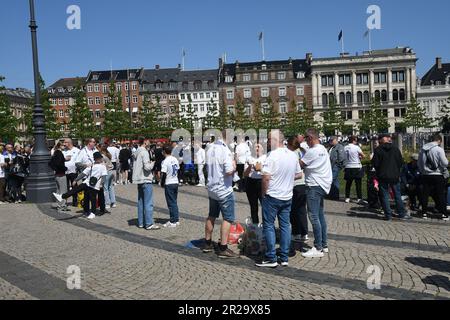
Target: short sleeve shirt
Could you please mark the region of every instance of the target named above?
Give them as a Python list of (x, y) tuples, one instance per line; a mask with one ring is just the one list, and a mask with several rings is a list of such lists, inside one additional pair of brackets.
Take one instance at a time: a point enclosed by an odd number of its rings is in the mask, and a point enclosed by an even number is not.
[(166, 173), (166, 185), (176, 185), (179, 183), (178, 176), (178, 172), (180, 168), (178, 160), (175, 157), (171, 156), (165, 159), (162, 163), (161, 171), (162, 173)]

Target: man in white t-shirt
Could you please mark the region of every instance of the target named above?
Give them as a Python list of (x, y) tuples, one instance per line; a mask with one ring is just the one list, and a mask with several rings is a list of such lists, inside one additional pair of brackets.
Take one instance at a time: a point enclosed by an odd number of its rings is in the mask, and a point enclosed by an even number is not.
[(5, 169), (5, 168), (7, 165), (5, 162), (4, 156), (0, 153), (0, 205), (4, 203), (5, 201), (4, 197), (6, 188)]
[(231, 226), (235, 221), (235, 200), (233, 190), (233, 176), (236, 170), (236, 165), (231, 152), (222, 139), (217, 139), (215, 143), (210, 145), (206, 154), (206, 162), (208, 177), (209, 215), (206, 221), (205, 232), (205, 245), (203, 249), (203, 253), (209, 253), (214, 251), (214, 247), (212, 243), (212, 238), (215, 222), (221, 212), (223, 217), (219, 247), (219, 258), (238, 258), (239, 255), (230, 250), (227, 245)]
[(345, 151), (347, 158), (347, 162), (345, 168), (346, 192), (346, 198), (345, 202), (350, 204), (350, 196), (351, 188), (353, 181), (355, 181), (357, 194), (357, 203), (362, 204), (368, 204), (363, 200), (362, 189), (362, 180), (364, 173), (362, 169), (362, 165), (361, 161), (365, 156), (362, 150), (358, 144), (358, 139), (356, 136), (352, 136), (349, 141), (349, 145), (345, 146)]
[(275, 221), (278, 216), (281, 234), (280, 243), (280, 264), (283, 266), (288, 266), (289, 251), (291, 242), (291, 231), (290, 214), (295, 180), (303, 177), (297, 154), (284, 147), (284, 134), (279, 130), (272, 130), (270, 134), (270, 139), (271, 151), (268, 155), (262, 170), (262, 187), (263, 229), (267, 248), (264, 260), (255, 266), (274, 268), (278, 267), (278, 262), (275, 245), (276, 245)]
[[(63, 153), (66, 161), (65, 164), (67, 170), (66, 172), (67, 184), (70, 189), (77, 176), (76, 160), (80, 151), (78, 148), (74, 147), (72, 139), (68, 138), (64, 140), (65, 151)], [(77, 207), (77, 195), (73, 196), (72, 206)]]
[(111, 155), (111, 161), (113, 165), (113, 182), (116, 183), (118, 176), (119, 165), (118, 167), (119, 160), (119, 156), (120, 152), (119, 148), (116, 147), (115, 143), (112, 143), (107, 149), (108, 151)]
[(161, 185), (165, 190), (165, 195), (166, 201), (170, 214), (170, 221), (165, 224), (164, 227), (169, 228), (176, 228), (179, 224), (179, 211), (177, 203), (179, 181), (178, 178), (178, 172), (180, 168), (178, 160), (172, 156), (172, 151), (173, 151), (171, 146), (165, 146), (164, 149), (164, 153), (165, 159), (161, 165)]
[(202, 148), (201, 144), (197, 144), (196, 147), (195, 158), (195, 162), (197, 166), (197, 170), (199, 178), (199, 183), (196, 187), (205, 187), (205, 182), (206, 182), (204, 173), (204, 169), (206, 161), (206, 153), (204, 149)]
[(330, 193), (333, 178), (331, 164), (328, 152), (324, 146), (320, 144), (319, 135), (316, 129), (308, 129), (306, 133), (306, 139), (310, 148), (301, 160), (301, 164), (305, 171), (305, 181), (307, 188), (307, 204), (310, 221), (313, 227), (314, 239), (314, 247), (307, 252), (301, 255), (307, 258), (323, 257), (324, 253), (328, 253), (327, 234), (327, 226), (324, 211), (324, 197)]

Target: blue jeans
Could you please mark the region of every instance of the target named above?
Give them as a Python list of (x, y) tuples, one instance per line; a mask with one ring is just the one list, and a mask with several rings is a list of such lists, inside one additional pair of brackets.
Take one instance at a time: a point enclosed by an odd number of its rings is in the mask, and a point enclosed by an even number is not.
[(171, 223), (175, 223), (179, 222), (179, 211), (177, 203), (178, 191), (178, 184), (174, 184), (170, 185), (166, 185), (165, 188), (165, 196), (167, 204), (170, 214), (170, 221)]
[(340, 169), (336, 166), (335, 165), (332, 169), (333, 180), (330, 193), (329, 196), (330, 199), (335, 200), (339, 200), (340, 194), (340, 184), (339, 177)]
[(392, 187), (394, 193), (394, 197), (396, 205), (397, 212), (400, 217), (404, 217), (406, 214), (405, 208), (401, 197), (400, 182), (394, 184), (390, 183), (383, 182), (379, 182), (379, 188), (381, 195), (380, 199), (382, 203), (381, 204), (386, 217), (391, 219), (392, 215), (392, 211), (390, 206), (390, 202), (389, 187)]
[(273, 262), (277, 261), (275, 245), (276, 245), (275, 220), (278, 217), (281, 234), (280, 243), (280, 260), (283, 262), (288, 262), (291, 239), (291, 232), (290, 213), (292, 205), (292, 200), (285, 201), (276, 199), (267, 195), (262, 199), (263, 221), (263, 230), (266, 241), (267, 250), (265, 255), (266, 261)]
[(320, 251), (324, 248), (328, 248), (327, 239), (327, 225), (324, 213), (324, 197), (326, 196), (326, 192), (319, 186), (313, 186), (311, 187), (307, 187), (307, 204), (309, 216), (310, 221), (313, 227), (314, 239), (314, 245), (316, 249)]
[(152, 184), (148, 183), (143, 184), (138, 184), (138, 222), (139, 226), (143, 226), (147, 227), (154, 224), (153, 217), (153, 189)]
[(113, 173), (109, 173), (106, 178), (104, 185), (105, 204), (108, 205), (116, 204), (115, 191), (113, 183), (114, 181), (114, 177)]

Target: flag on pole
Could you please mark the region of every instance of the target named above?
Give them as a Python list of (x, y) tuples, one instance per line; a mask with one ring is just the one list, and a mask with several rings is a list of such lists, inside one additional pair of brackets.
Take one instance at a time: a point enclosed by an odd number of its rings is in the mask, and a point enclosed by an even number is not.
[(182, 51), (182, 56), (185, 57), (186, 56), (186, 52), (184, 48)]
[(259, 40), (260, 42), (263, 38), (263, 33), (262, 31), (259, 35)]
[(364, 34), (364, 38), (365, 38), (369, 35), (370, 31), (371, 30), (367, 30)]
[(343, 30), (341, 30), (338, 37), (338, 41), (342, 41), (341, 40), (343, 36)]

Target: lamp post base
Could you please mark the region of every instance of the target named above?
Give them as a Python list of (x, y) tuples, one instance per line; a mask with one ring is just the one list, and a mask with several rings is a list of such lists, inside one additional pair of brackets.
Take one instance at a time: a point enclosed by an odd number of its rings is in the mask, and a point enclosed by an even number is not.
[(50, 158), (49, 156), (44, 156), (38, 157), (39, 159), (35, 156), (32, 155), (30, 162), (30, 175), (26, 179), (26, 186), (27, 202), (38, 204), (47, 203), (51, 203), (55, 201), (53, 197), (52, 193), (56, 191), (55, 175), (50, 169), (48, 165)]

